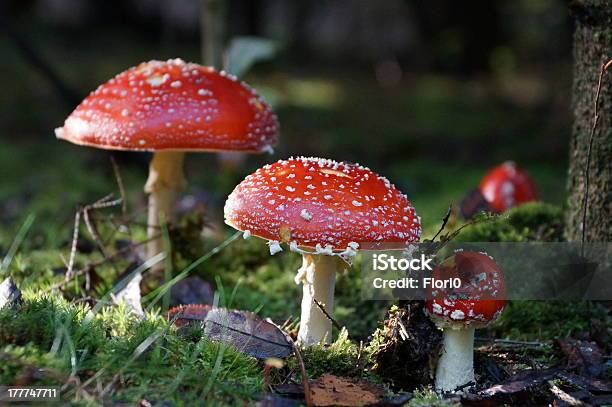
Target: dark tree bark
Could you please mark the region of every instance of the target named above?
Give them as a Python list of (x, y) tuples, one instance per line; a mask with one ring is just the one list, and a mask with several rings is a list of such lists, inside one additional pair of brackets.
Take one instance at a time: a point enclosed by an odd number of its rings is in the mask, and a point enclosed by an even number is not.
[[(573, 96), (574, 123), (570, 149), (569, 172), (569, 201), (566, 234), (569, 241), (580, 241), (582, 234), (582, 212), (585, 189), (585, 173), (590, 135), (594, 117), (594, 99), (601, 66), (612, 57), (612, 0), (575, 0), (571, 6), (575, 21), (574, 44), (574, 73)], [(612, 201), (611, 197), (612, 175), (612, 72), (608, 72), (602, 82), (599, 105), (599, 122), (594, 135), (589, 172), (588, 205), (586, 220), (586, 241), (612, 241)]]

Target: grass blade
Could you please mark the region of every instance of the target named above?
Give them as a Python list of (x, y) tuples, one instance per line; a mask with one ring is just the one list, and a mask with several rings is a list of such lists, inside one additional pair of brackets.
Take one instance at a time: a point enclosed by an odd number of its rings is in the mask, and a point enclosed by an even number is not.
[(18, 250), (21, 244), (25, 238), (31, 227), (34, 221), (36, 216), (34, 214), (30, 214), (26, 219), (21, 226), (10, 247), (7, 253), (3, 259), (0, 265), (0, 277), (2, 277), (7, 270)]

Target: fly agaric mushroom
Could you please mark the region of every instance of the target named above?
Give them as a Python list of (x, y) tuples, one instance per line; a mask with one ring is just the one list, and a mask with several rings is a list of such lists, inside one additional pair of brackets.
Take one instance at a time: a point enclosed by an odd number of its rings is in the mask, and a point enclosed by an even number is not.
[(76, 144), (110, 150), (141, 151), (150, 151), (154, 153), (145, 190), (149, 195), (148, 235), (151, 240), (148, 246), (148, 255), (152, 256), (162, 251), (162, 238), (156, 238), (159, 234), (159, 218), (162, 213), (171, 221), (173, 214), (172, 208), (176, 192), (184, 187), (183, 163), (184, 153), (191, 151), (239, 151), (253, 153), (269, 152), (276, 143), (279, 129), (277, 118), (266, 103), (250, 88), (224, 72), (217, 72), (212, 68), (175, 59), (166, 61), (150, 61), (124, 71), (100, 86), (86, 98), (69, 116), (62, 127), (55, 130), (57, 137)]
[(426, 304), (426, 311), (430, 317), (444, 333), (442, 353), (437, 365), (435, 385), (436, 389), (444, 392), (453, 391), (474, 381), (473, 358), (474, 329), (485, 327), (499, 316), (505, 306), (505, 285), (503, 273), (492, 258), (483, 253), (459, 251), (434, 269), (432, 277), (440, 280), (458, 278), (462, 281), (459, 289), (431, 289)]
[(480, 191), (493, 211), (500, 213), (506, 210), (524, 203), (537, 200), (537, 194), (534, 182), (524, 170), (511, 161), (507, 161), (491, 170), (482, 180), (480, 184)]
[(480, 211), (488, 211), (496, 213), (501, 213), (511, 208), (527, 202), (538, 200), (535, 184), (526, 172), (512, 161), (507, 161), (489, 171), (482, 180), (478, 189), (471, 191), (461, 203), (461, 211), (464, 218), (470, 218)]
[(373, 248), (390, 243), (402, 245), (419, 240), (421, 231), (420, 220), (408, 199), (386, 179), (368, 169), (355, 164), (339, 163), (328, 159), (300, 157), (283, 160), (263, 167), (245, 178), (229, 196), (225, 205), (225, 220), (227, 224), (243, 232), (246, 237), (252, 235), (268, 240), (271, 255), (282, 250), (280, 243), (288, 243), (291, 250), (303, 255), (303, 264), (296, 276), (296, 283), (303, 283), (303, 294), (301, 306), (301, 320), (298, 338), (301, 343), (308, 345), (331, 341), (332, 323), (316, 303), (321, 304), (327, 314), (332, 315), (333, 310), (335, 274), (344, 267), (343, 258), (352, 257), (358, 248)]

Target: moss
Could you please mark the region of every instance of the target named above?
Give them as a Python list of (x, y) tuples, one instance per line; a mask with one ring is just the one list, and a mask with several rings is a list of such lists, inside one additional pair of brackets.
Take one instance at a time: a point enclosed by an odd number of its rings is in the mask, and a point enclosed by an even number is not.
[[(612, 328), (612, 317), (602, 306), (586, 301), (512, 301), (506, 307), (504, 311), (492, 329), (499, 335), (508, 338), (526, 340), (550, 340), (575, 335), (580, 335), (592, 329), (604, 332)], [(597, 326), (589, 326), (589, 320), (597, 322)]]
[(557, 242), (563, 240), (563, 210), (556, 206), (539, 202), (531, 202), (511, 209), (499, 217), (464, 228), (454, 241), (461, 242), (507, 242), (540, 241)]
[[(341, 376), (357, 377), (362, 376), (367, 359), (365, 353), (360, 354), (358, 346), (348, 339), (348, 331), (343, 329), (336, 340), (330, 346), (318, 345), (301, 348), (302, 355), (307, 372), (309, 378), (317, 378), (324, 374), (329, 374)], [(297, 361), (294, 358), (290, 360), (289, 365), (293, 370), (298, 369)]]
[[(151, 314), (143, 320), (133, 317), (122, 307), (108, 308), (94, 316), (87, 305), (74, 305), (57, 296), (47, 296), (28, 294), (22, 309), (0, 311), (0, 381), (4, 383), (11, 383), (34, 368), (38, 373), (28, 378), (30, 385), (64, 383), (72, 373), (83, 382), (97, 373), (99, 385), (107, 386), (120, 378), (121, 386), (114, 386), (110, 402), (134, 402), (143, 398), (150, 400), (167, 400), (179, 405), (188, 405), (205, 401), (207, 405), (245, 405), (252, 401), (263, 385), (261, 368), (255, 359), (242, 355), (225, 346), (211, 342), (204, 338), (187, 341), (161, 317)], [(150, 340), (150, 346), (142, 345)], [(73, 392), (69, 397), (76, 397)]]
[(422, 389), (415, 391), (413, 395), (414, 397), (408, 402), (407, 407), (451, 407), (461, 405), (458, 403), (453, 403), (449, 401), (442, 398), (430, 388), (422, 388)]

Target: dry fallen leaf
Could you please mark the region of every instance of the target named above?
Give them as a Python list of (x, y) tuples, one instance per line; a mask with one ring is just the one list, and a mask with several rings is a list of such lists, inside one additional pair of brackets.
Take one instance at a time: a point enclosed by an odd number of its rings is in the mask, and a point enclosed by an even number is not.
[(478, 393), (487, 397), (491, 397), (517, 394), (530, 388), (553, 378), (562, 370), (553, 368), (552, 369), (525, 371), (518, 374), (510, 378), (504, 382), (493, 386)]
[(207, 315), (211, 308), (211, 306), (204, 304), (189, 304), (187, 305), (182, 305), (171, 308), (168, 312), (168, 320), (174, 320), (174, 325), (181, 327), (191, 323), (198, 322), (203, 323)]
[(284, 359), (292, 352), (293, 348), (285, 333), (273, 324), (263, 320), (253, 313), (246, 311), (230, 310), (219, 308), (209, 311), (205, 321), (204, 335), (210, 339), (231, 345), (238, 351), (259, 359), (267, 359), (272, 357)]
[(327, 374), (322, 376), (318, 379), (310, 381), (310, 385), (313, 404), (320, 407), (327, 406), (362, 406), (376, 403), (383, 397), (385, 393), (383, 389), (369, 382), (348, 378), (339, 377)]
[(579, 375), (593, 377), (599, 377), (603, 371), (603, 363), (602, 361), (603, 355), (601, 350), (595, 342), (590, 342), (568, 338), (558, 340), (557, 343), (562, 352), (567, 358), (567, 368), (569, 369), (576, 370)]

